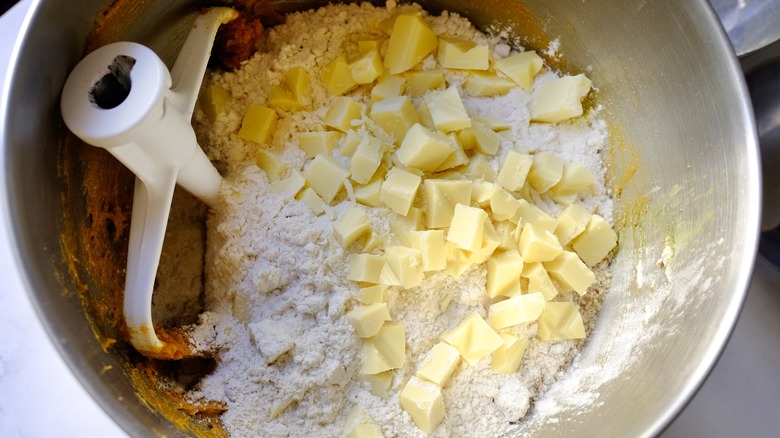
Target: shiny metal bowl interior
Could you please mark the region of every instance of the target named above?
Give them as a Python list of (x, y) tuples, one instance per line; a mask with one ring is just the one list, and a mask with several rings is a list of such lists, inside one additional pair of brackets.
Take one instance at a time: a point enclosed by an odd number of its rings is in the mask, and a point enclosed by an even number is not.
[[(528, 30), (528, 15), (548, 36), (560, 38), (560, 48), (570, 70), (586, 70), (593, 80), (613, 131), (613, 149), (607, 152), (614, 184), (620, 191), (620, 246), (613, 287), (600, 317), (599, 326), (573, 370), (549, 396), (552, 400), (574, 387), (596, 398), (585, 406), (562, 403), (554, 421), (536, 414), (523, 429), (540, 436), (640, 436), (658, 433), (675, 417), (706, 376), (727, 339), (738, 314), (752, 268), (759, 226), (759, 161), (751, 111), (741, 71), (717, 19), (705, 0), (637, 2), (590, 0), (586, 2), (435, 0), (421, 3), (431, 11), (449, 10), (462, 13), (484, 29), (509, 27), (519, 35)], [(59, 94), (66, 75), (81, 57), (87, 35), (97, 14), (111, 2), (106, 0), (60, 1), (36, 1), (23, 27), (2, 98), (2, 196), (16, 251), (30, 295), (53, 341), (80, 381), (112, 417), (132, 436), (176, 436), (180, 431), (140, 402), (127, 375), (105, 368), (122, 369), (119, 357), (104, 351), (83, 315), (69, 266), (59, 248), (65, 210), (78, 208), (63, 201), (57, 158), (64, 127), (58, 112)], [(124, 37), (150, 45), (169, 61), (182, 40), (182, 19), (192, 1), (140, 2), (155, 7), (135, 14)], [(322, 2), (292, 1), (279, 3), (287, 10), (316, 6)], [(621, 363), (617, 373), (609, 362)]]

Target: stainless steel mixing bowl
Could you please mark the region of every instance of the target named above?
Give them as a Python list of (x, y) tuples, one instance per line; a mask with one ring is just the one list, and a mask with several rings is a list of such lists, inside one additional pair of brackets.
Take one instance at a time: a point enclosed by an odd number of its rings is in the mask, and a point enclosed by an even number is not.
[[(719, 354), (738, 315), (752, 267), (759, 228), (760, 189), (759, 161), (752, 114), (742, 74), (717, 18), (705, 0), (636, 2), (617, 0), (591, 0), (580, 2), (475, 0), (435, 1), (420, 2), (433, 12), (445, 9), (460, 12), (484, 29), (510, 27), (517, 35), (535, 34), (526, 44), (535, 48), (546, 41), (536, 31), (558, 38), (569, 70), (586, 70), (598, 89), (598, 98), (612, 127), (612, 149), (605, 152), (619, 200), (620, 251), (616, 260), (614, 281), (594, 333), (572, 371), (554, 387), (522, 430), (540, 436), (639, 436), (656, 434), (675, 417), (703, 380)], [(2, 197), (14, 244), (30, 294), (51, 337), (75, 374), (106, 411), (132, 436), (175, 436), (181, 431), (138, 399), (122, 356), (100, 344), (83, 312), (78, 288), (91, 286), (90, 272), (77, 269), (81, 261), (60, 247), (67, 220), (84, 216), (84, 206), (61, 194), (66, 179), (80, 177), (60, 170), (63, 127), (57, 104), (65, 77), (82, 55), (86, 37), (98, 13), (110, 4), (110, 0), (35, 1), (16, 47), (2, 100)], [(195, 2), (175, 1), (128, 2), (123, 13), (127, 25), (111, 31), (117, 36), (149, 45), (169, 61), (176, 52)], [(315, 6), (322, 2), (291, 1), (278, 3), (286, 10)]]

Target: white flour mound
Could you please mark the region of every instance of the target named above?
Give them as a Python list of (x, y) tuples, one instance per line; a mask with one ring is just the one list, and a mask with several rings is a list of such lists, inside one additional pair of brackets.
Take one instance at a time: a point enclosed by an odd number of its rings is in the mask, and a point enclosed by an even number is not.
[[(268, 31), (267, 46), (235, 73), (210, 73), (204, 84), (217, 84), (231, 92), (231, 108), (211, 125), (199, 109), (195, 123), (200, 142), (225, 176), (221, 197), (208, 220), (206, 266), (205, 307), (195, 341), (218, 350), (216, 370), (187, 395), (192, 399), (220, 400), (228, 406), (222, 422), (232, 436), (342, 436), (346, 417), (357, 403), (381, 426), (385, 436), (425, 437), (399, 405), (398, 393), (442, 334), (476, 311), (484, 316), (490, 301), (485, 293), (485, 266), (469, 270), (456, 280), (444, 271), (428, 276), (421, 286), (405, 291), (388, 291), (387, 300), (393, 320), (406, 326), (408, 358), (402, 369), (396, 370), (387, 397), (374, 396), (358, 377), (361, 341), (343, 315), (355, 305), (356, 285), (346, 278), (348, 253), (332, 238), (332, 222), (354, 204), (347, 199), (335, 204), (324, 216), (314, 216), (305, 204), (282, 194), (272, 193), (265, 173), (254, 165), (254, 145), (236, 136), (243, 116), (250, 104), (265, 104), (271, 86), (280, 82), (283, 73), (298, 66), (307, 70), (312, 80), (312, 111), (281, 113), (270, 149), (292, 169), (302, 170), (306, 159), (294, 139), (295, 132), (316, 130), (331, 100), (316, 72), (342, 53), (346, 39), (374, 31), (376, 23), (390, 16), (388, 9), (355, 4), (326, 6), (322, 9), (289, 15), (286, 23)], [(519, 372), (512, 375), (497, 375), (490, 370), (488, 357), (474, 366), (461, 365), (443, 390), (447, 416), (432, 436), (500, 436), (525, 415), (533, 402), (562, 375), (582, 346), (582, 341), (542, 342), (532, 338)], [(516, 87), (507, 95), (489, 99), (466, 97), (462, 100), (471, 115), (490, 114), (513, 123), (501, 136), (501, 149), (491, 162), (496, 171), (509, 149), (552, 152), (566, 161), (585, 165), (597, 178), (597, 187), (582, 203), (612, 222), (612, 200), (604, 185), (604, 168), (599, 152), (607, 147), (607, 130), (596, 109), (573, 121), (558, 125), (530, 124), (527, 105), (531, 95)], [(481, 34), (464, 18), (444, 12), (440, 17), (424, 16), (437, 35), (469, 39), (490, 44), (493, 57), (507, 57), (510, 48), (504, 41)], [(596, 281), (584, 299), (564, 293), (562, 298), (578, 302), (589, 333), (611, 278), (605, 261), (595, 269)], [(389, 209), (367, 209), (373, 228), (391, 240)], [(539, 207), (556, 216), (562, 208), (543, 196), (535, 200)], [(447, 72), (447, 83), (461, 87), (462, 73)], [(518, 327), (515, 333), (533, 337), (536, 324)], [(557, 76), (546, 70), (537, 79), (536, 86)], [(368, 92), (360, 88), (355, 96), (367, 102)], [(423, 62), (423, 68), (436, 67), (432, 56)]]

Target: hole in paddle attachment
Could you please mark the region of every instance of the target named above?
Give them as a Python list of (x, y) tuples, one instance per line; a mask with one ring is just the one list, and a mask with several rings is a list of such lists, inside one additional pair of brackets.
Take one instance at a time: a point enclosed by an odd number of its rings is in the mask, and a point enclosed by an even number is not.
[(103, 109), (111, 109), (117, 107), (126, 99), (130, 92), (132, 83), (131, 85), (130, 73), (136, 61), (133, 57), (121, 55), (115, 58), (111, 65), (108, 66), (109, 72), (102, 77), (98, 82), (94, 84), (89, 94), (90, 101)]

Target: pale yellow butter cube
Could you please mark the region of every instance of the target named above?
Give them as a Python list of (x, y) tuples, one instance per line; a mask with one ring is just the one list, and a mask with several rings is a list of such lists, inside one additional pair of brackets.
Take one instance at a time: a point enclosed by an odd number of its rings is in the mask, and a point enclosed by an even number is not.
[(305, 169), (303, 174), (311, 188), (329, 205), (339, 193), (344, 186), (344, 181), (349, 177), (350, 172), (344, 168), (329, 155), (319, 154), (309, 164)]
[(492, 97), (506, 94), (513, 88), (517, 86), (514, 82), (489, 73), (473, 73), (467, 77), (463, 85), (465, 93), (471, 96), (484, 97)]
[(492, 353), (491, 364), (491, 369), (498, 374), (514, 374), (519, 368), (523, 358), (529, 342), (528, 338), (522, 337), (518, 337), (508, 333), (501, 333), (500, 335), (504, 344)]
[(484, 115), (474, 117), (473, 120), (474, 121), (481, 123), (496, 132), (507, 130), (511, 128), (511, 123), (505, 120), (503, 120), (489, 114), (482, 114)]
[(488, 208), (490, 205), (490, 200), (493, 196), (500, 188), (495, 184), (490, 182), (479, 180), (475, 180), (472, 185), (471, 200), (479, 206), (483, 208)]
[(348, 279), (353, 281), (377, 284), (380, 284), (381, 273), (385, 265), (385, 258), (379, 255), (363, 254), (351, 254), (349, 258), (349, 266)]
[(298, 101), (291, 93), (285, 85), (273, 85), (269, 93), (268, 104), (269, 106), (275, 109), (282, 109), (290, 111), (295, 111), (303, 108), (303, 104)]
[(399, 168), (393, 168), (388, 173), (381, 189), (380, 198), (383, 203), (389, 208), (398, 214), (405, 216), (409, 211), (422, 181), (422, 177)]
[(469, 260), (469, 252), (461, 249), (450, 242), (445, 242), (445, 251), (447, 263), (446, 269), (449, 274), (456, 278), (463, 274), (467, 269), (473, 265)]
[(373, 88), (371, 92), (371, 102), (374, 103), (388, 98), (402, 95), (406, 84), (406, 80), (403, 76), (385, 75), (380, 77), (377, 84)]
[(565, 76), (559, 79), (548, 82), (540, 86), (536, 91), (530, 104), (530, 121), (556, 123), (582, 115), (583, 111), (581, 100), (589, 93), (591, 86), (591, 81), (582, 74), (574, 76)]
[(480, 180), (480, 179), (489, 182), (493, 182), (495, 179), (495, 171), (484, 155), (480, 154), (475, 154), (469, 161), (462, 173), (469, 179), (473, 181)]
[(416, 109), (418, 113), (419, 119), (421, 124), (428, 129), (435, 131), (437, 129), (435, 125), (431, 115), (430, 110), (425, 100), (423, 98), (420, 102)]
[(481, 248), (485, 223), (488, 218), (487, 214), (483, 209), (468, 206), (463, 204), (456, 204), (454, 210), (453, 218), (451, 222), (447, 237), (447, 241), (451, 242), (460, 248), (469, 251), (475, 251)]
[(404, 411), (408, 412), (415, 424), (422, 431), (428, 434), (433, 433), (443, 420), (445, 415), (445, 408), (440, 387), (434, 384), (413, 376), (407, 383), (402, 390), (399, 397), (401, 407)]
[(309, 75), (305, 69), (298, 67), (299, 68), (294, 68), (285, 73), (283, 77), (286, 88), (288, 89), (294, 99), (302, 106), (306, 106), (310, 103), (311, 97), (311, 82)]
[(534, 155), (532, 164), (527, 177), (529, 183), (534, 190), (541, 194), (546, 192), (561, 180), (563, 173), (563, 164), (562, 160), (550, 152), (543, 151)]
[(519, 191), (523, 186), (532, 168), (533, 160), (530, 155), (510, 150), (507, 154), (497, 176), (496, 181), (501, 186), (510, 191)]
[(539, 292), (535, 292), (527, 294), (515, 296), (499, 302), (492, 304), (489, 309), (488, 323), (496, 330), (534, 321), (538, 319), (545, 306), (546, 301), (543, 295)]
[(358, 146), (363, 139), (363, 135), (354, 130), (350, 130), (340, 139), (339, 152), (341, 156), (350, 157), (354, 154)]
[(365, 241), (365, 243), (362, 249), (363, 252), (370, 252), (383, 247), (385, 240), (383, 236), (379, 233), (372, 230), (368, 235)]
[(391, 319), (386, 303), (377, 303), (368, 305), (355, 307), (354, 309), (347, 313), (347, 318), (358, 336), (362, 338), (369, 338), (375, 336), (386, 321), (392, 320)]
[(384, 301), (384, 293), (387, 287), (383, 285), (375, 285), (373, 286), (363, 287), (358, 290), (357, 297), (363, 304), (374, 304), (379, 303)]
[(535, 205), (530, 203), (524, 199), (519, 199), (520, 206), (519, 207), (516, 216), (510, 219), (510, 221), (518, 224), (518, 226), (516, 238), (519, 238), (522, 227), (526, 224), (530, 223), (536, 226), (549, 231), (554, 231), (558, 224), (558, 220), (545, 212)]
[(363, 236), (371, 232), (371, 225), (368, 216), (362, 208), (354, 207), (346, 211), (333, 225), (334, 236), (339, 243), (346, 249)]
[(566, 246), (585, 229), (591, 217), (591, 211), (580, 204), (569, 204), (558, 217), (558, 224), (555, 229), (554, 232), (562, 246)]
[(383, 40), (375, 39), (361, 39), (357, 41), (358, 54), (363, 54), (370, 51), (374, 50), (379, 51)]
[(477, 147), (477, 141), (472, 128), (464, 128), (456, 132), (456, 137), (459, 143), (464, 150), (471, 150)]
[(535, 75), (541, 70), (544, 61), (537, 55), (535, 51), (527, 51), (519, 54), (513, 55), (495, 62), (495, 68), (499, 71), (507, 76), (518, 84), (522, 88), (527, 91), (531, 91)]
[(258, 105), (250, 106), (245, 115), (238, 133), (239, 138), (257, 143), (262, 145), (269, 144), (278, 118), (277, 112), (270, 108)]
[(440, 69), (434, 69), (432, 70), (424, 70), (407, 72), (405, 75), (409, 89), (410, 96), (416, 98), (421, 97), (428, 92), (434, 90), (438, 90), (444, 87), (445, 83), (444, 71)]
[(529, 263), (538, 262), (545, 262), (553, 260), (562, 252), (562, 248), (556, 236), (548, 230), (542, 228), (530, 223), (526, 223), (523, 227), (518, 243), (519, 249), (524, 261)]
[(548, 190), (553, 200), (558, 203), (567, 205), (572, 203), (580, 192), (588, 189), (594, 186), (596, 180), (594, 175), (585, 167), (577, 163), (564, 163), (561, 180), (554, 186)]
[(288, 177), (274, 182), (271, 185), (271, 191), (275, 193), (281, 193), (293, 198), (303, 189), (306, 183), (305, 179), (298, 171), (293, 169)]
[(521, 276), (528, 280), (528, 284), (527, 289), (528, 293), (533, 293), (537, 292), (542, 294), (547, 302), (557, 297), (558, 293), (557, 289), (551, 280), (546, 270), (541, 262), (525, 264)]
[(500, 221), (508, 220), (514, 217), (519, 209), (521, 204), (520, 201), (507, 191), (499, 188), (493, 192), (490, 198), (489, 203), (491, 210), (492, 216), (495, 220)]
[(439, 62), (444, 68), (453, 69), (478, 70), (487, 70), (489, 66), (489, 49), (487, 45), (479, 45), (472, 41), (458, 39), (440, 38), (437, 57)]
[(617, 235), (610, 225), (600, 215), (592, 215), (583, 232), (572, 241), (571, 245), (581, 259), (589, 266), (593, 266), (605, 258), (610, 251), (617, 245)]
[(353, 80), (358, 84), (370, 84), (380, 77), (384, 71), (384, 66), (380, 55), (377, 49), (372, 49), (360, 53), (357, 58), (351, 61), (348, 66)]
[(462, 321), (458, 326), (442, 335), (441, 339), (457, 349), (465, 361), (474, 366), (479, 360), (488, 355), (500, 347), (504, 343), (501, 338), (478, 313), (473, 313)]
[(369, 341), (363, 343), (361, 350), (361, 365), (360, 374), (367, 375), (374, 375), (394, 369), (394, 368), (385, 357), (381, 355), (374, 344)]
[(464, 128), (471, 127), (471, 121), (466, 111), (456, 87), (452, 86), (441, 92), (432, 92), (425, 95), (424, 98), (431, 116), (434, 126), (439, 130), (446, 133), (459, 130)]
[(395, 22), (398, 16), (405, 15), (413, 16), (422, 17), (422, 12), (419, 10), (407, 10), (403, 12), (396, 10), (390, 17), (381, 21), (376, 24), (377, 28), (386, 34), (391, 36), (394, 26)]
[(278, 181), (289, 168), (277, 158), (276, 155), (266, 150), (258, 148), (256, 151), (255, 161), (257, 166), (265, 172), (270, 183), (271, 182)]
[(500, 239), (489, 217), (484, 223), (482, 237), (483, 235), (481, 246), (476, 250), (468, 252), (468, 258), (471, 263), (477, 265), (481, 264), (488, 260), (500, 243)]
[(595, 279), (595, 275), (579, 257), (575, 252), (564, 251), (553, 260), (544, 263), (544, 266), (550, 276), (555, 279), (562, 288), (561, 292), (565, 292), (573, 290), (580, 295), (584, 295)]
[(457, 349), (444, 342), (439, 342), (432, 348), (428, 359), (416, 373), (417, 376), (435, 384), (440, 387), (444, 387), (447, 381), (460, 363), (460, 354)]
[(365, 184), (369, 183), (379, 167), (383, 157), (382, 144), (378, 139), (370, 135), (365, 135), (357, 147), (351, 161), (351, 179), (360, 184)]
[(585, 339), (585, 331), (582, 317), (576, 305), (570, 302), (551, 302), (547, 303), (538, 320), (538, 328), (537, 337), (542, 340), (547, 341), (581, 339)]
[(507, 251), (511, 250), (518, 251), (518, 247), (517, 240), (514, 236), (514, 232), (516, 225), (506, 221), (500, 221), (493, 224), (499, 237), (499, 245), (497, 249)]
[(491, 257), (487, 262), (486, 292), (490, 298), (494, 298), (499, 295), (511, 284), (518, 281), (523, 270), (523, 259), (518, 251), (511, 250)]
[(347, 438), (381, 438), (383, 437), (381, 429), (369, 415), (361, 408), (357, 405), (355, 405), (347, 418), (344, 433)]
[[(360, 374), (357, 379), (368, 383), (371, 393), (381, 397), (386, 396), (391, 386), (393, 377), (393, 371), (387, 371), (375, 374)], [(362, 438), (364, 435), (358, 435), (354, 438)]]
[(327, 90), (334, 95), (340, 96), (354, 89), (358, 86), (357, 82), (352, 78), (349, 66), (345, 57), (342, 54), (319, 72)]
[(382, 185), (383, 181), (382, 178), (374, 178), (366, 185), (355, 188), (354, 193), (355, 201), (370, 207), (379, 207), (383, 205), (380, 198)]
[(385, 260), (385, 265), (380, 275), (380, 284), (391, 286), (399, 286), (405, 289), (409, 289), (417, 286), (421, 284), (424, 277), (423, 268), (420, 251), (416, 249), (402, 246), (387, 247), (384, 254)]
[(323, 121), (325, 125), (346, 133), (347, 132), (354, 129), (353, 121), (362, 119), (362, 105), (348, 97), (342, 97), (333, 98), (331, 106), (325, 115)]
[(420, 16), (414, 15), (399, 15), (394, 22), (383, 64), (391, 74), (397, 74), (407, 71), (419, 63), (436, 49), (438, 42), (436, 35)]
[(316, 131), (314, 132), (301, 132), (296, 134), (296, 138), (299, 146), (305, 153), (308, 158), (313, 158), (320, 153), (327, 154), (331, 153), (336, 147), (343, 134), (339, 132), (329, 131)]
[(298, 197), (300, 201), (304, 202), (315, 215), (320, 215), (324, 213), (327, 209), (327, 205), (322, 199), (313, 189), (309, 188), (305, 188)]
[(498, 150), (500, 143), (500, 137), (492, 130), (480, 122), (472, 122), (471, 128), (475, 137), (477, 150), (484, 154), (491, 155), (495, 155)]
[(373, 103), (370, 113), (370, 117), (384, 130), (395, 138), (397, 144), (401, 144), (410, 129), (419, 122), (419, 116), (410, 99), (406, 96), (392, 96)]
[(442, 228), (449, 227), (453, 218), (455, 205), (458, 204), (469, 205), (471, 200), (472, 187), (472, 183), (468, 181), (445, 180), (439, 179), (426, 179), (423, 184), (423, 189), (426, 201), (425, 222), (427, 228)]
[(446, 268), (445, 238), (443, 230), (426, 230), (424, 231), (414, 231), (413, 234), (416, 238), (415, 246), (420, 252), (423, 272), (437, 271)]
[(396, 153), (399, 160), (404, 166), (412, 167), (429, 172), (435, 171), (448, 157), (454, 153), (454, 148), (449, 139), (439, 133), (433, 132), (416, 122), (407, 132)]
[(461, 146), (454, 132), (450, 132), (446, 137), (453, 149), (453, 153), (446, 158), (435, 170), (435, 172), (442, 172), (448, 170), (457, 168), (468, 163), (470, 159)]
[(200, 105), (210, 122), (214, 123), (221, 114), (229, 107), (231, 99), (230, 93), (223, 88), (215, 84), (209, 85), (201, 96)]
[(405, 361), (405, 349), (406, 345), (405, 328), (399, 324), (388, 323), (381, 327), (377, 335), (367, 340), (367, 343), (372, 344), (380, 356), (384, 358), (386, 364), (390, 366), (390, 369), (396, 369), (402, 367)]
[(407, 215), (391, 220), (390, 224), (393, 231), (400, 242), (404, 245), (410, 247), (415, 247), (417, 241), (413, 232), (415, 231), (422, 230), (422, 221), (423, 213), (419, 208), (411, 207)]

